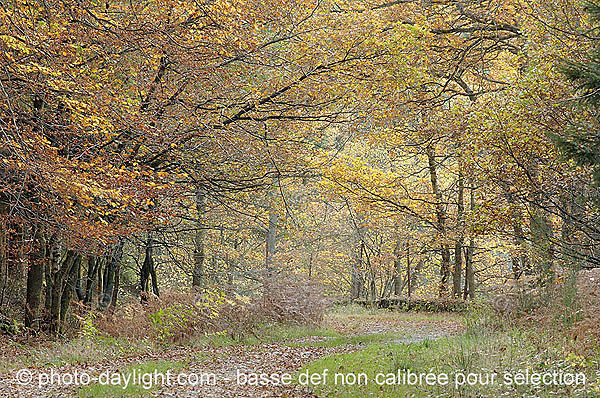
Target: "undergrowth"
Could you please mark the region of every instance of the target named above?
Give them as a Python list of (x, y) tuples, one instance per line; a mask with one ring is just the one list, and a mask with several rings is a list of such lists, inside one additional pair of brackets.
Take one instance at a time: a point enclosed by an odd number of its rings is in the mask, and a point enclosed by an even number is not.
[[(389, 341), (372, 342), (363, 350), (323, 358), (308, 365), (299, 372), (322, 373), (326, 370), (330, 375), (329, 382), (311, 386), (319, 397), (449, 397), (600, 397), (598, 377), (600, 373), (600, 349), (591, 326), (593, 321), (598, 330), (597, 306), (590, 306), (589, 298), (594, 296), (591, 287), (583, 288), (573, 273), (559, 283), (544, 290), (527, 288), (511, 297), (510, 311), (499, 311), (492, 297), (472, 301), (464, 315), (465, 331), (462, 335), (410, 344), (396, 344)], [(518, 384), (515, 377), (526, 372), (544, 374), (548, 372), (569, 373), (586, 382), (571, 386), (565, 381), (545, 385), (530, 378), (524, 383)], [(434, 383), (430, 385), (422, 383), (393, 382), (394, 378), (407, 373), (448, 374), (448, 384)], [(460, 384), (461, 375), (473, 375), (473, 384)], [(378, 383), (376, 378), (379, 373), (386, 380), (391, 383)], [(369, 312), (359, 311), (357, 317), (369, 317)], [(354, 376), (364, 375), (363, 383), (347, 383), (361, 379)], [(585, 338), (578, 337), (582, 330), (586, 330)], [(335, 373), (339, 374), (339, 380), (335, 380)]]

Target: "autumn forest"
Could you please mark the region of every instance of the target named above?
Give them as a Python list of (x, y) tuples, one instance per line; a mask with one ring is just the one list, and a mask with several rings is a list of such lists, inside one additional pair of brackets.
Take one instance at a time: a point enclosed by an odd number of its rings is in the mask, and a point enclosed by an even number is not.
[[(550, 363), (576, 363), (570, 369), (600, 369), (599, 329), (600, 245), (600, 3), (574, 0), (145, 0), (0, 0), (0, 319), (2, 355), (28, 367), (42, 366), (39, 352), (61, 350), (83, 342), (94, 354), (79, 353), (83, 359), (55, 363), (88, 363), (89, 355), (119, 362), (116, 345), (133, 356), (192, 344), (200, 350), (224, 350), (214, 339), (231, 339), (231, 348), (277, 341), (283, 351), (311, 347), (307, 359), (289, 369), (311, 369), (323, 361), (370, 361), (400, 333), (414, 334), (414, 325), (423, 323), (429, 342), (453, 341), (470, 355), (491, 339), (499, 346), (516, 330), (527, 336), (521, 366), (543, 360), (533, 358), (551, 345), (539, 333), (566, 336)], [(599, 383), (589, 376), (585, 386), (513, 387), (506, 396), (572, 396), (593, 397), (600, 393)], [(468, 385), (466, 389), (421, 391), (419, 396), (495, 397), (500, 390)], [(268, 396), (333, 396), (327, 387), (275, 386)], [(445, 351), (419, 346), (420, 337), (391, 348), (395, 363), (417, 348), (421, 359)], [(69, 391), (75, 396), (122, 396), (88, 387)], [(243, 390), (238, 381), (237, 389), (214, 396), (259, 396), (256, 390)], [(368, 396), (371, 385), (345, 391), (350, 396)], [(405, 396), (396, 387), (376, 391), (377, 396)], [(168, 396), (165, 388), (128, 396)], [(18, 396), (50, 396), (50, 391), (33, 389)], [(131, 346), (145, 340), (152, 348)], [(447, 366), (467, 369), (461, 361)]]

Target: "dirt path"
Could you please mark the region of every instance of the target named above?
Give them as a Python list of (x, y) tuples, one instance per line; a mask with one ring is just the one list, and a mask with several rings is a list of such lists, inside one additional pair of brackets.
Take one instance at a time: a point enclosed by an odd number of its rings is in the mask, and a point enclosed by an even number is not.
[[(38, 398), (47, 397), (78, 397), (77, 387), (57, 384), (55, 375), (75, 375), (80, 379), (84, 373), (94, 378), (106, 374), (112, 375), (130, 367), (136, 368), (137, 364), (156, 361), (165, 361), (175, 363), (188, 363), (185, 368), (174, 370), (170, 385), (165, 385), (144, 393), (144, 396), (171, 397), (304, 397), (312, 396), (309, 392), (296, 385), (285, 386), (263, 385), (254, 386), (238, 384), (238, 374), (248, 376), (253, 373), (278, 374), (288, 373), (292, 376), (304, 365), (321, 357), (361, 349), (359, 345), (348, 345), (330, 348), (309, 346), (303, 347), (291, 347), (284, 344), (264, 344), (252, 346), (239, 345), (224, 347), (188, 349), (180, 348), (154, 355), (146, 355), (123, 359), (119, 361), (72, 365), (53, 368), (29, 368), (18, 375), (17, 371), (0, 374), (0, 397)], [(55, 377), (53, 384), (39, 386), (40, 382), (45, 383), (50, 377)], [(181, 386), (175, 378), (184, 375)], [(30, 377), (32, 382), (25, 383)]]
[[(0, 397), (36, 398), (41, 397), (78, 397), (78, 387), (57, 384), (56, 375), (78, 375), (80, 379), (84, 373), (94, 378), (116, 374), (128, 368), (136, 368), (137, 364), (158, 361), (185, 365), (172, 371), (171, 385), (157, 381), (161, 386), (150, 391), (140, 389), (144, 396), (188, 398), (205, 397), (313, 397), (309, 390), (294, 383), (290, 385), (275, 385), (271, 382), (265, 385), (252, 385), (237, 383), (254, 374), (276, 375), (280, 377), (287, 372), (294, 380), (298, 370), (303, 366), (319, 358), (339, 353), (355, 351), (364, 347), (365, 343), (359, 342), (331, 347), (318, 346), (326, 337), (309, 336), (281, 343), (203, 348), (178, 348), (165, 352), (127, 358), (116, 361), (64, 366), (57, 368), (30, 368), (23, 372), (21, 383), (17, 379), (17, 371), (0, 374)], [(461, 323), (454, 319), (407, 319), (400, 314), (396, 316), (361, 316), (328, 319), (325, 325), (345, 336), (358, 337), (378, 334), (389, 336), (389, 343), (408, 343), (460, 333)], [(45, 382), (53, 373), (55, 380), (47, 385), (39, 386), (39, 381)], [(115, 388), (110, 396), (121, 396), (119, 389)], [(107, 396), (90, 390), (90, 396)], [(23, 384), (31, 376), (32, 383)], [(176, 380), (181, 375), (182, 379)]]

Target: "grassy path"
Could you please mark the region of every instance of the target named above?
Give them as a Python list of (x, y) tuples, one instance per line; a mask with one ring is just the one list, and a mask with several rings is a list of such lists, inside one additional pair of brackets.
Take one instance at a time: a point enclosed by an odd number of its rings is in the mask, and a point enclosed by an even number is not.
[[(348, 313), (340, 312), (329, 314), (321, 328), (282, 327), (278, 326), (266, 328), (259, 335), (261, 339), (250, 339), (242, 343), (231, 341), (225, 338), (214, 338), (210, 341), (160, 350), (149, 350), (145, 352), (123, 352), (110, 360), (102, 360), (102, 349), (96, 358), (85, 357), (64, 358), (67, 363), (61, 366), (39, 366), (44, 362), (48, 365), (60, 362), (60, 346), (53, 356), (52, 350), (46, 352), (49, 361), (44, 361), (38, 356), (27, 368), (26, 374), (31, 376), (32, 382), (28, 384), (19, 383), (16, 376), (17, 370), (23, 365), (16, 357), (12, 367), (9, 358), (4, 359), (3, 367), (7, 368), (0, 376), (0, 396), (5, 397), (250, 397), (304, 397), (313, 396), (310, 390), (295, 383), (282, 385), (280, 377), (287, 372), (296, 381), (298, 370), (320, 359), (357, 352), (372, 344), (395, 344), (427, 340), (460, 333), (462, 326), (458, 318), (450, 315), (357, 311)], [(94, 383), (95, 379), (86, 387), (59, 385), (56, 378), (50, 383), (40, 386), (39, 381), (46, 382), (53, 374), (58, 375), (84, 373), (94, 378), (107, 376), (101, 381)], [(161, 382), (149, 389), (143, 388), (144, 380), (139, 378), (142, 373), (157, 373), (166, 375), (168, 370), (172, 373), (171, 385)], [(118, 385), (106, 386), (109, 376), (119, 373), (133, 377), (124, 389), (125, 379), (121, 379)], [(252, 380), (254, 385), (239, 382), (260, 374), (274, 376), (279, 380)], [(138, 374), (137, 385), (131, 384)], [(180, 380), (174, 378), (184, 374)], [(69, 382), (68, 377), (62, 384)]]

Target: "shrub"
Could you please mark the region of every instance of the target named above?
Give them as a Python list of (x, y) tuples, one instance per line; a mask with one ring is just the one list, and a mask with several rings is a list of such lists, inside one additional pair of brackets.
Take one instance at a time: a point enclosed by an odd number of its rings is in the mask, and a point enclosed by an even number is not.
[(165, 292), (160, 298), (153, 296), (141, 303), (132, 303), (121, 306), (112, 313), (99, 313), (95, 322), (96, 327), (101, 333), (114, 337), (124, 337), (136, 339), (149, 339), (160, 343), (175, 342), (200, 334), (214, 332), (218, 327), (216, 320), (218, 313), (218, 309), (224, 302), (220, 294), (207, 294), (202, 297), (198, 297), (193, 294)]
[(576, 319), (580, 322), (576, 323), (574, 332), (577, 339), (584, 348), (598, 349), (597, 342), (600, 337), (600, 328), (597, 327), (600, 325), (600, 268), (584, 270), (577, 273), (576, 281), (577, 295), (581, 309), (578, 313), (582, 320)]
[(552, 289), (541, 287), (534, 276), (524, 276), (517, 280), (513, 279), (508, 279), (502, 284), (494, 287), (486, 293), (489, 298), (489, 302), (496, 314), (504, 318), (512, 318), (530, 314), (537, 309), (546, 305), (548, 301), (547, 293)]
[(252, 305), (255, 313), (267, 321), (270, 321), (300, 325), (312, 325), (319, 324), (323, 319), (327, 306), (327, 301), (324, 296), (322, 286), (316, 282), (310, 279), (297, 276), (279, 276), (269, 279), (264, 283), (262, 296), (254, 301)]
[(263, 323), (286, 323), (298, 325), (314, 325), (322, 321), (326, 308), (326, 303), (319, 285), (309, 280), (295, 277), (279, 277), (268, 280), (263, 287), (263, 294), (248, 303), (234, 297), (225, 297), (220, 291), (208, 291), (202, 294), (165, 292), (160, 298), (153, 296), (141, 303), (124, 304), (111, 313), (98, 313), (83, 321), (84, 334), (95, 332), (117, 338), (146, 339), (160, 344), (183, 341), (196, 336), (219, 335), (227, 335), (234, 339), (241, 339), (251, 335), (256, 336), (256, 331)]
[(476, 336), (492, 334), (503, 329), (508, 325), (504, 316), (500, 316), (498, 312), (494, 308), (493, 304), (487, 298), (478, 298), (469, 302), (467, 310), (463, 314), (463, 321), (465, 325), (466, 334), (470, 336)]
[(581, 303), (581, 298), (578, 293), (577, 280), (577, 275), (575, 272), (571, 272), (565, 276), (565, 277), (557, 290), (556, 307), (557, 305), (556, 317), (565, 327), (572, 327), (577, 322), (582, 319), (583, 313)]

